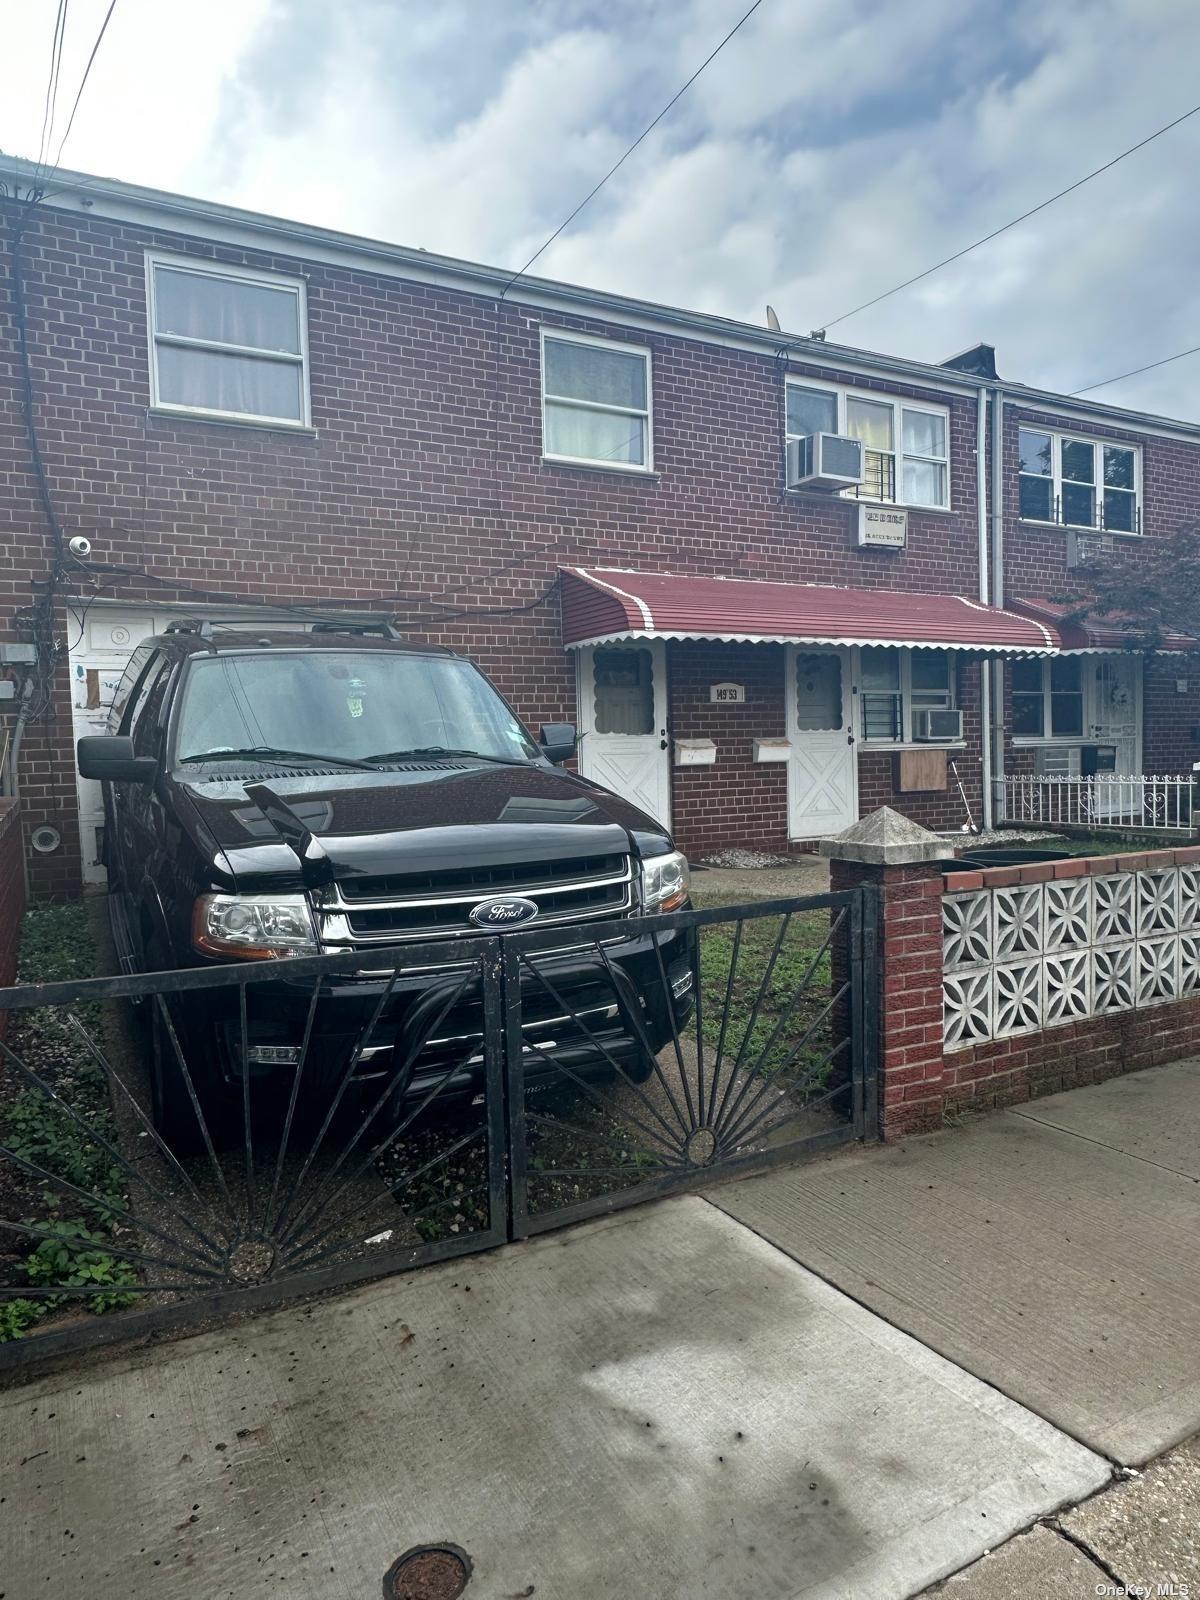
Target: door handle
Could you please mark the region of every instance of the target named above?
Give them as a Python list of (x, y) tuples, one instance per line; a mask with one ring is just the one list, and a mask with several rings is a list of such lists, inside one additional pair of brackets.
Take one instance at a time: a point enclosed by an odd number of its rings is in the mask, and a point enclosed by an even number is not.
[(847, 734), (847, 744), (852, 746), (855, 742), (855, 738), (853, 734)]
[(664, 751), (668, 749), (668, 740), (663, 736), (660, 740), (660, 749)]

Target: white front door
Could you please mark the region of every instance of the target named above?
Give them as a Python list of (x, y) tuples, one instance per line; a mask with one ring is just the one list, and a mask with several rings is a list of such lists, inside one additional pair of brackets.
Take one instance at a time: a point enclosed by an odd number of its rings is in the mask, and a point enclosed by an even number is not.
[(786, 655), (789, 756), (788, 777), (789, 836), (793, 839), (808, 839), (840, 833), (857, 819), (857, 773), (855, 741), (850, 710), (850, 661), (848, 651), (812, 651), (789, 646)]
[[(123, 610), (94, 605), (85, 612), (72, 608), (69, 614), (73, 734), (75, 738), (105, 733), (111, 701), (128, 661), (139, 642), (167, 626), (169, 615), (146, 610)], [(101, 784), (76, 775), (84, 882), (103, 884), (107, 877), (99, 858), (104, 818)]]
[(1092, 657), (1088, 698), (1088, 742), (1116, 747), (1115, 772), (1120, 775), (1139, 775), (1141, 770), (1140, 709), (1141, 702), (1140, 661), (1131, 654)]
[(584, 648), (580, 653), (580, 735), (578, 759), (579, 772), (633, 803), (669, 828), (670, 824), (670, 756), (667, 726), (666, 646), (658, 639)]

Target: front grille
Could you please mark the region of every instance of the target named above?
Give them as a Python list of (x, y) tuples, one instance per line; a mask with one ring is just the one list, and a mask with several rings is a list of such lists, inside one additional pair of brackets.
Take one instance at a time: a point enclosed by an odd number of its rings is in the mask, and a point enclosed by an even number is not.
[(351, 878), (338, 885), (344, 901), (405, 900), (421, 896), (476, 895), (480, 898), (496, 893), (525, 893), (537, 887), (552, 886), (555, 882), (584, 880), (618, 875), (625, 870), (627, 858), (619, 853), (541, 862), (470, 866), (444, 871)]
[(316, 906), (322, 944), (349, 947), (395, 942), (424, 936), (449, 937), (481, 931), (470, 920), (471, 909), (483, 900), (498, 895), (519, 895), (533, 900), (540, 909), (536, 926), (620, 915), (633, 907), (633, 876), (630, 858), (619, 853), (504, 866), (455, 868), (442, 873), (406, 874), (350, 880), (324, 891)]

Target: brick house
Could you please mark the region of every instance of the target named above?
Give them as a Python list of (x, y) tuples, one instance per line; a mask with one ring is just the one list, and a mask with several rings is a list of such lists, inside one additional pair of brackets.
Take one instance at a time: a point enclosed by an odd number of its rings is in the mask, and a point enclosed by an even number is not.
[[(527, 723), (578, 722), (580, 768), (670, 821), (683, 847), (698, 855), (733, 842), (783, 849), (811, 842), (885, 802), (932, 828), (957, 829), (966, 818), (954, 767), (975, 818), (996, 816), (1006, 771), (1083, 771), (1099, 746), (1132, 770), (1185, 771), (1199, 754), (1200, 674), (1185, 654), (1134, 657), (1116, 636), (1066, 623), (1053, 600), (1066, 579), (1070, 522), (1114, 538), (1156, 538), (1200, 513), (1200, 427), (1000, 383), (986, 346), (934, 366), (537, 279), (110, 181), (59, 173), (49, 196), (26, 212), (27, 165), (0, 162), (0, 554), (0, 641), (29, 641), (23, 613), (45, 589), (55, 548), (34, 474), (22, 398), (11, 254), (19, 222), (34, 412), (50, 492), (65, 536), (86, 535), (92, 555), (62, 564), (56, 590), (57, 663), (32, 717), (17, 717), (26, 669), (15, 665), (0, 727), (23, 731), (18, 775), (34, 888), (67, 894), (97, 877), (98, 798), (74, 775), (73, 738), (102, 724), (115, 681), (138, 641), (176, 616), (265, 618), (288, 606), (394, 613), (407, 633), (467, 652), (489, 672)], [(849, 492), (797, 479), (819, 433), (859, 440), (862, 483)]]

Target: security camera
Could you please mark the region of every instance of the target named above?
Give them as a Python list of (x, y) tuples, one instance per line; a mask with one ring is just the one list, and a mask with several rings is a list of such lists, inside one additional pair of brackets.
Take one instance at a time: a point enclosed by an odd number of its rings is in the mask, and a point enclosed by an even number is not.
[(85, 558), (90, 555), (92, 548), (91, 540), (83, 536), (75, 536), (70, 539), (68, 547), (71, 554), (77, 558)]

